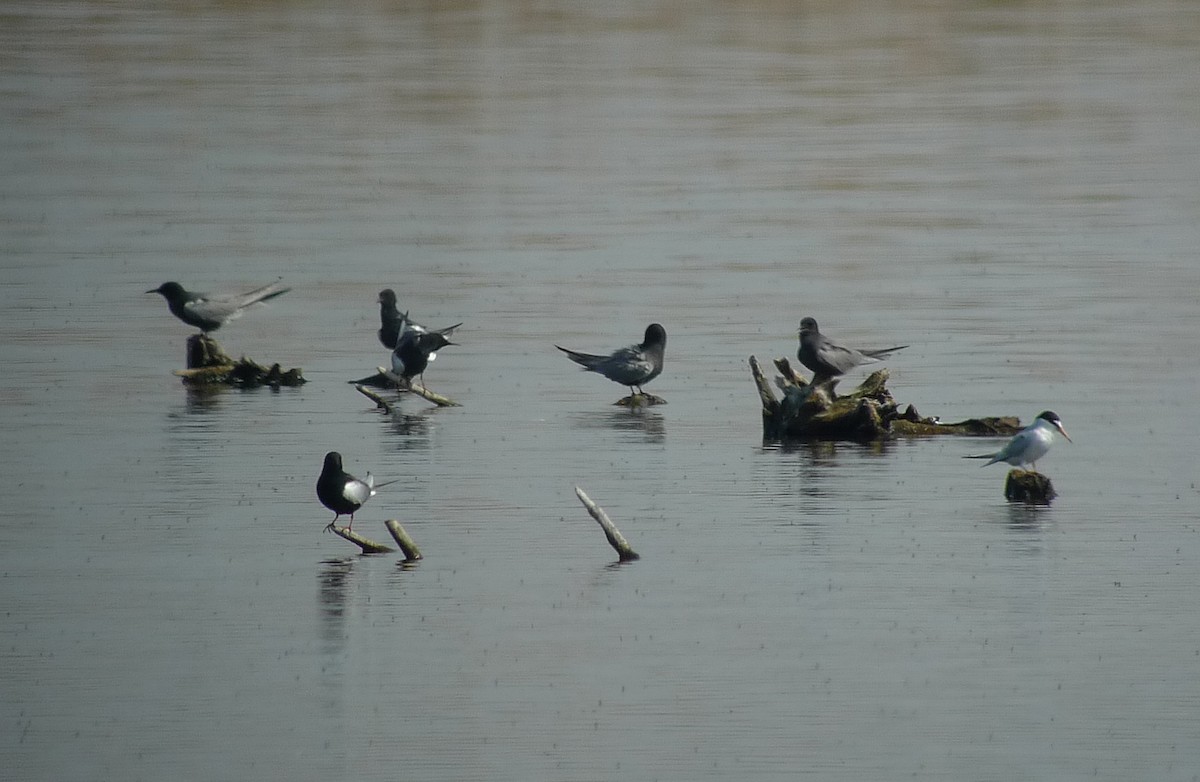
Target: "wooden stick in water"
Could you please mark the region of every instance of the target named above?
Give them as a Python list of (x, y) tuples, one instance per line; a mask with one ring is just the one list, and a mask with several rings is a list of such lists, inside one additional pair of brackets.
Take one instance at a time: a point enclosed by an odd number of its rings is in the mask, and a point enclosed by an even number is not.
[(384, 413), (392, 414), (392, 408), (390, 404), (378, 394), (368, 389), (362, 385), (354, 385), (357, 391), (373, 401)]
[(589, 513), (601, 526), (609, 543), (617, 552), (621, 562), (637, 560), (641, 557), (630, 546), (621, 533), (609, 518), (604, 510), (594, 503), (582, 489), (577, 486), (574, 491)]
[(394, 551), (394, 549), (370, 540), (360, 535), (345, 527), (339, 527), (331, 525), (327, 529), (346, 540), (359, 546), (364, 554), (375, 553), (386, 553)]
[(377, 372), (395, 383), (400, 390), (409, 391), (440, 407), (453, 407), (462, 405), (449, 398), (436, 393), (418, 384), (405, 379), (382, 367), (377, 367)]
[(405, 556), (407, 561), (414, 561), (422, 559), (423, 557), (418, 547), (398, 520), (386, 520), (385, 525)]

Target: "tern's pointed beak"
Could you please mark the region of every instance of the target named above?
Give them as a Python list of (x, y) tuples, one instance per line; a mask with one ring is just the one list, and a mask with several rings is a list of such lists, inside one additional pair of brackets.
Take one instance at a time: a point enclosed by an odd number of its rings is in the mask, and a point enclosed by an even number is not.
[(1068, 441), (1073, 443), (1073, 441), (1067, 433), (1064, 426), (1060, 423), (1055, 423), (1055, 426), (1057, 429)]

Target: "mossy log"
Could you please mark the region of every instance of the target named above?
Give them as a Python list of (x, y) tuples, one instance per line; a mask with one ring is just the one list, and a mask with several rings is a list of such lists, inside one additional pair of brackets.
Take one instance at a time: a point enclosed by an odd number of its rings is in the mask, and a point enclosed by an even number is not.
[(943, 423), (933, 418), (922, 418), (910, 404), (902, 412), (887, 387), (889, 375), (886, 369), (876, 370), (853, 391), (843, 396), (836, 395), (837, 379), (813, 385), (797, 372), (786, 358), (775, 359), (774, 364), (781, 375), (774, 380), (782, 392), (782, 399), (777, 399), (756, 358), (751, 355), (749, 362), (762, 407), (763, 437), (770, 440), (830, 439), (864, 441), (884, 439), (896, 436), (958, 435), (963, 436), (1010, 436), (1021, 430), (1017, 417), (995, 417), (972, 419), (955, 423)]
[(263, 386), (280, 387), (300, 386), (307, 382), (299, 367), (284, 371), (278, 363), (265, 367), (244, 357), (236, 361), (227, 355), (215, 340), (204, 334), (197, 334), (189, 337), (187, 344), (187, 369), (178, 370), (174, 373), (183, 379), (184, 384), (191, 386), (204, 386), (221, 385), (248, 388)]
[(640, 558), (606, 514), (580, 487), (575, 487), (576, 494), (594, 520), (599, 523), (609, 543), (617, 552), (621, 562), (633, 561)]
[(1031, 470), (1013, 469), (1007, 475), (1004, 490), (1005, 498), (1010, 502), (1017, 502), (1038, 505), (1048, 505), (1057, 495), (1049, 478), (1037, 472)]
[(628, 407), (632, 409), (667, 404), (666, 400), (661, 397), (643, 392), (641, 393), (634, 393), (620, 399), (613, 403), (616, 406)]

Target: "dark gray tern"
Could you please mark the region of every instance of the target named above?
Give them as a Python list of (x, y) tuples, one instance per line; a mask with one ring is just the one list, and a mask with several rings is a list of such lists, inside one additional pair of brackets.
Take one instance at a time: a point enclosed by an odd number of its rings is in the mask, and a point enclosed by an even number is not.
[[(377, 331), (380, 342), (389, 350), (394, 350), (397, 346), (401, 334), (409, 330), (425, 333), (436, 332), (408, 318), (408, 313), (399, 313), (397, 306), (397, 298), (395, 292), (391, 289), (383, 289), (379, 294), (381, 328)], [(448, 338), (461, 324), (460, 323), (435, 331)]]
[(556, 346), (572, 360), (588, 371), (596, 372), (613, 381), (629, 387), (633, 393), (643, 394), (642, 386), (659, 375), (663, 369), (666, 338), (665, 329), (657, 322), (646, 327), (643, 343), (622, 348), (608, 355), (600, 355), (583, 353)]
[(238, 317), (250, 306), (267, 301), (288, 292), (290, 288), (280, 286), (278, 281), (243, 294), (212, 295), (187, 291), (178, 282), (167, 282), (145, 293), (159, 293), (166, 299), (170, 312), (182, 321), (197, 328), (206, 333), (217, 330), (228, 321)]
[(1055, 432), (1061, 433), (1069, 442), (1073, 442), (1067, 433), (1058, 415), (1052, 411), (1044, 411), (1035, 418), (1033, 423), (1020, 431), (1001, 449), (995, 453), (963, 457), (971, 459), (990, 459), (983, 466), (1004, 462), (1017, 467), (1030, 463), (1036, 472), (1036, 461), (1047, 453), (1053, 442)]
[(888, 357), (891, 353), (909, 347), (905, 345), (883, 349), (861, 350), (838, 345), (820, 332), (816, 320), (810, 317), (804, 317), (801, 322), (799, 333), (800, 345), (797, 356), (800, 362), (814, 373), (813, 384), (818, 384), (822, 381), (839, 376), (860, 365), (875, 362)]

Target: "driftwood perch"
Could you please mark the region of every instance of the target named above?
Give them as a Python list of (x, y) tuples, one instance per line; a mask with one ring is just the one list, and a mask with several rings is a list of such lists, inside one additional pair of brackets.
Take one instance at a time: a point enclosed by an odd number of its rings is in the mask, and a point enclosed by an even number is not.
[(189, 337), (187, 344), (187, 369), (174, 371), (176, 375), (181, 377), (186, 385), (194, 386), (217, 385), (251, 388), (265, 385), (273, 387), (300, 386), (307, 382), (299, 367), (284, 371), (277, 362), (268, 368), (244, 357), (236, 361), (227, 355), (216, 341), (204, 334), (197, 334)]
[(1032, 470), (1013, 469), (1007, 474), (1004, 490), (1005, 498), (1010, 502), (1019, 502), (1027, 504), (1048, 505), (1057, 495), (1049, 478)]
[(440, 407), (457, 407), (461, 405), (453, 400), (430, 390), (417, 383), (405, 379), (382, 367), (377, 367), (377, 373), (392, 382), (398, 390), (410, 392)]
[(920, 416), (911, 404), (902, 412), (887, 387), (888, 373), (886, 369), (877, 370), (848, 395), (840, 396), (835, 393), (836, 380), (813, 385), (793, 369), (786, 358), (777, 359), (774, 363), (781, 376), (775, 380), (782, 392), (782, 399), (777, 399), (756, 358), (751, 355), (749, 362), (762, 407), (763, 435), (767, 440), (813, 439), (834, 439), (864, 441), (883, 439), (899, 435), (914, 436), (932, 435), (1011, 436), (1020, 430), (1019, 419), (1010, 416), (974, 419), (948, 424)]
[(384, 399), (380, 395), (360, 384), (356, 384), (355, 389), (362, 394), (373, 401), (380, 410), (390, 415), (393, 411), (391, 404)]
[(394, 549), (366, 538), (346, 527), (340, 527), (331, 525), (326, 528), (346, 540), (359, 546), (364, 554), (379, 553), (386, 553), (394, 551)]
[(620, 532), (608, 517), (604, 510), (594, 503), (582, 489), (577, 486), (574, 491), (589, 513), (601, 526), (609, 543), (618, 552), (619, 560), (623, 562), (636, 560), (641, 557), (633, 550)]
[(421, 560), (423, 556), (418, 547), (398, 520), (386, 520), (385, 525), (395, 541), (405, 555), (407, 561), (414, 561)]

